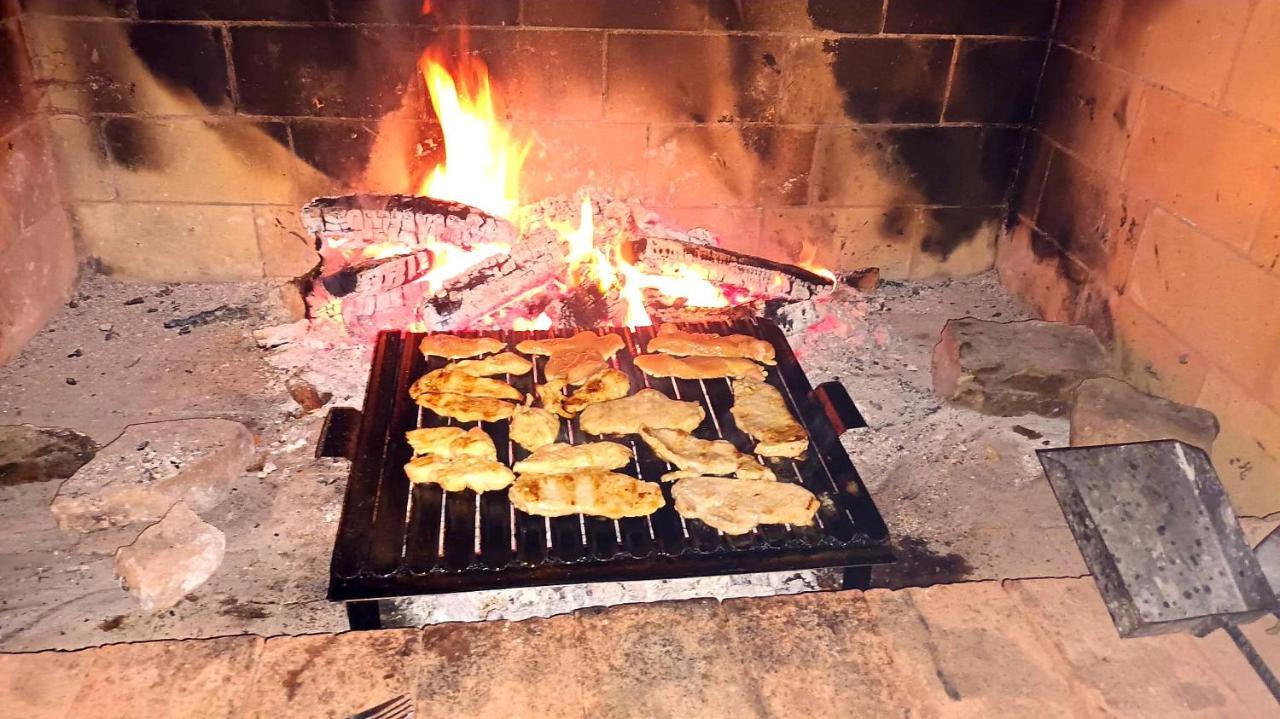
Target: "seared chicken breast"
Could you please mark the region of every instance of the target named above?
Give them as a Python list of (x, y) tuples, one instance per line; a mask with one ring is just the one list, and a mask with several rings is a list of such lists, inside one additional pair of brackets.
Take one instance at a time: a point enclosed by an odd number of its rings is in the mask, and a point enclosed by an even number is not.
[(764, 380), (764, 371), (756, 363), (746, 359), (734, 357), (679, 357), (663, 354), (648, 354), (635, 357), (634, 365), (650, 376), (663, 378), (670, 377), (685, 379), (709, 379), (725, 377), (744, 377), (759, 380)]
[(648, 342), (647, 351), (682, 356), (735, 357), (750, 359), (768, 365), (776, 364), (774, 347), (769, 342), (742, 334), (721, 335), (709, 333), (697, 333), (684, 331), (671, 324), (665, 324), (660, 327), (658, 334)]
[(631, 448), (613, 442), (603, 441), (576, 445), (557, 443), (547, 445), (534, 451), (526, 458), (517, 462), (512, 468), (516, 473), (557, 474), (568, 473), (581, 469), (615, 469), (629, 464), (633, 458)]
[(626, 345), (624, 341), (619, 335), (610, 333), (598, 335), (588, 331), (582, 331), (570, 338), (554, 338), (525, 340), (517, 344), (517, 350), (526, 354), (545, 355), (553, 355), (563, 351), (574, 350), (595, 350), (604, 360), (609, 360)]
[(779, 391), (767, 383), (743, 379), (733, 381), (732, 386), (735, 401), (730, 411), (738, 427), (758, 441), (754, 452), (762, 456), (783, 457), (799, 457), (808, 447), (808, 434), (791, 414)]
[(563, 401), (563, 408), (566, 413), (576, 414), (592, 404), (626, 397), (630, 391), (630, 383), (626, 374), (616, 369), (610, 368), (605, 368), (588, 380)]
[(438, 484), (447, 491), (458, 491), (469, 489), (479, 492), (498, 490), (508, 487), (516, 478), (509, 468), (494, 460), (476, 457), (460, 457), (451, 459), (434, 455), (428, 455), (412, 459), (405, 467), (406, 474), (412, 483), (431, 483)]
[(462, 422), (483, 421), (496, 421), (508, 419), (512, 416), (516, 405), (510, 402), (488, 397), (470, 397), (458, 394), (424, 392), (415, 397), (416, 403), (440, 416), (452, 418)]
[(444, 369), (452, 370), (479, 377), (485, 377), (499, 375), (524, 375), (532, 369), (532, 362), (512, 352), (504, 352), (499, 354), (480, 359), (463, 360), (449, 364)]
[(547, 380), (562, 380), (574, 385), (580, 385), (592, 376), (609, 367), (601, 354), (594, 349), (566, 349), (557, 351), (550, 356), (545, 366), (544, 374)]
[(529, 451), (533, 451), (555, 442), (559, 434), (560, 420), (551, 410), (521, 405), (516, 407), (511, 418), (509, 436), (517, 444)]
[(459, 427), (450, 426), (414, 429), (406, 432), (406, 438), (416, 455), (435, 455), (447, 458), (467, 456), (496, 460), (496, 449), (493, 441), (486, 432), (478, 428), (466, 430)]
[(703, 440), (681, 430), (640, 428), (639, 434), (661, 459), (678, 467), (684, 474), (673, 472), (663, 476), (662, 481), (671, 481), (692, 473), (696, 475), (723, 475), (736, 474), (737, 478), (773, 481), (777, 478), (773, 472), (752, 457), (737, 450), (732, 443), (724, 440)]
[(687, 518), (698, 519), (715, 528), (729, 534), (742, 534), (750, 531), (760, 524), (781, 524), (808, 525), (819, 507), (819, 500), (805, 488), (792, 483), (746, 481), (732, 478), (703, 476), (680, 479), (671, 489), (677, 512)]
[(497, 339), (484, 337), (460, 337), (449, 334), (432, 334), (423, 338), (419, 346), (420, 351), (426, 356), (439, 356), (451, 359), (467, 358), (500, 351), (506, 347), (505, 343)]
[(658, 485), (606, 470), (583, 470), (568, 474), (522, 474), (509, 490), (510, 502), (518, 509), (532, 515), (555, 517), (582, 513), (614, 519), (649, 515), (664, 505), (665, 499)]
[(410, 396), (416, 399), (417, 395), (424, 393), (446, 393), (457, 394), (473, 397), (487, 397), (517, 401), (523, 401), (523, 395), (512, 386), (503, 381), (487, 377), (480, 377), (445, 367), (428, 373), (414, 382), (409, 391)]
[(637, 433), (643, 427), (680, 429), (690, 433), (705, 419), (705, 412), (698, 403), (670, 399), (655, 389), (644, 389), (631, 396), (590, 405), (580, 414), (579, 423), (583, 432), (596, 435)]

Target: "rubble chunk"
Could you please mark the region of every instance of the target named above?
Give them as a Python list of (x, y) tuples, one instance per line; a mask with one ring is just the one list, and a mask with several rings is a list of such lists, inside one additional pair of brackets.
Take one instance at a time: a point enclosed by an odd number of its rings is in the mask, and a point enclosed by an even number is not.
[(1078, 388), (1070, 419), (1070, 446), (1085, 446), (1167, 439), (1176, 439), (1209, 451), (1219, 431), (1217, 419), (1212, 412), (1147, 394), (1118, 379), (1104, 377), (1084, 381)]
[(132, 425), (118, 438), (104, 448), (60, 487), (50, 507), (64, 531), (89, 532), (110, 527), (160, 519), (177, 501), (183, 501), (197, 512), (208, 511), (226, 499), (233, 483), (255, 460), (253, 436), (241, 423), (222, 419), (192, 419)]
[(65, 479), (71, 476), (94, 456), (99, 446), (89, 437), (69, 429), (39, 427), (32, 425), (0, 425), (0, 486), (5, 486), (56, 479)]
[(1085, 380), (1105, 375), (1107, 370), (1106, 355), (1096, 337), (1086, 327), (1033, 320), (1004, 323), (967, 318), (948, 320), (933, 351), (932, 374), (935, 393), (945, 401), (990, 415), (1011, 416), (1026, 414), (1061, 416), (1070, 410), (1076, 388)]
[(115, 555), (115, 573), (125, 589), (140, 602), (145, 611), (160, 611), (173, 607), (186, 595), (204, 583), (218, 569), (225, 555), (225, 536), (222, 531), (205, 522), (184, 503), (178, 502), (166, 513), (163, 519), (144, 530), (132, 544), (120, 548)]

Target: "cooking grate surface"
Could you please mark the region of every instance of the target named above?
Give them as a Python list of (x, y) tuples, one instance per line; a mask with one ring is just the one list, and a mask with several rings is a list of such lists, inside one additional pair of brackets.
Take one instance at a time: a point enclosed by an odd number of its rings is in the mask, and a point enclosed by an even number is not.
[[(766, 462), (782, 480), (802, 484), (822, 502), (812, 526), (762, 525), (746, 535), (728, 536), (697, 520), (682, 518), (674, 509), (670, 483), (661, 483), (667, 504), (650, 516), (615, 520), (581, 515), (553, 518), (528, 515), (513, 508), (505, 492), (446, 492), (436, 485), (410, 485), (402, 468), (412, 455), (403, 433), (412, 428), (454, 424), (465, 428), (480, 426), (494, 439), (499, 460), (510, 465), (530, 454), (509, 440), (508, 422), (458, 423), (416, 406), (407, 391), (416, 378), (449, 362), (441, 357), (424, 358), (417, 348), (424, 334), (385, 331), (378, 338), (366, 397), (349, 455), (353, 461), (331, 565), (330, 600), (343, 601), (498, 588), (597, 581), (620, 581), (884, 563), (891, 560), (884, 524), (840, 441), (837, 427), (861, 422), (844, 389), (825, 385), (814, 392), (780, 330), (771, 323), (748, 321), (679, 325), (688, 331), (750, 334), (774, 344), (778, 365), (767, 368), (767, 381), (778, 389), (810, 435), (810, 448), (800, 460), (776, 459)], [(703, 439), (725, 439), (748, 453), (754, 442), (733, 424), (730, 380), (662, 380), (642, 374), (633, 363), (657, 329), (611, 329), (627, 342), (611, 363), (630, 377), (633, 392), (649, 386), (675, 399), (700, 402), (708, 416), (693, 434)], [(576, 418), (562, 422), (559, 441), (575, 444), (608, 439), (631, 447), (634, 461), (617, 471), (653, 481), (672, 468), (635, 435), (603, 437), (583, 434)], [(573, 333), (500, 331), (453, 334), (499, 338), (512, 349), (523, 339), (568, 336)], [(546, 357), (536, 356), (532, 373), (503, 378), (524, 394), (542, 381)], [(321, 439), (322, 450), (334, 442)]]

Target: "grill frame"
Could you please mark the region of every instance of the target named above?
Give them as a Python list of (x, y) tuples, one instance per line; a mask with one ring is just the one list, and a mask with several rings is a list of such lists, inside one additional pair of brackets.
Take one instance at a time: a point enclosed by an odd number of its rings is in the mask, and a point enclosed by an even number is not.
[[(335, 409), (326, 421), (317, 454), (347, 456), (352, 463), (330, 569), (329, 600), (351, 602), (475, 590), (607, 581), (630, 581), (836, 567), (867, 567), (893, 561), (885, 525), (838, 436), (848, 428), (864, 425), (854, 405), (838, 382), (813, 389), (779, 328), (765, 321), (741, 321), (678, 325), (690, 331), (749, 334), (774, 344), (778, 365), (768, 368), (768, 381), (781, 389), (792, 411), (810, 433), (811, 445), (804, 461), (793, 465), (802, 483), (823, 500), (819, 527), (801, 529), (769, 524), (739, 538), (730, 538), (695, 520), (683, 520), (675, 512), (668, 483), (662, 483), (668, 504), (649, 518), (609, 520), (578, 515), (547, 520), (511, 510), (505, 493), (443, 493), (435, 486), (411, 486), (401, 469), (411, 453), (402, 432), (413, 427), (446, 424), (408, 399), (408, 386), (421, 374), (444, 363), (439, 357), (427, 362), (416, 349), (423, 333), (381, 332), (376, 343), (363, 410)], [(656, 330), (608, 328), (597, 331), (622, 333), (628, 344), (613, 363), (632, 377), (633, 391), (649, 384), (669, 396), (690, 400), (695, 386), (704, 389), (700, 400), (709, 417), (694, 434), (708, 439), (721, 435), (748, 452), (747, 438), (733, 427), (727, 411), (732, 402), (727, 380), (660, 380), (646, 377), (629, 363)], [(576, 433), (573, 442), (609, 439), (633, 446), (638, 460), (618, 471), (653, 481), (667, 468), (638, 437), (589, 437)], [(494, 437), (501, 459), (509, 463), (528, 453), (507, 441), (506, 423), (479, 423)], [(563, 336), (567, 333), (498, 331), (452, 334), (499, 337), (513, 346), (526, 337)], [(502, 551), (500, 510), (508, 512), (510, 547)], [(612, 525), (615, 545), (627, 549), (608, 556), (603, 532)], [(530, 391), (533, 373), (509, 380), (523, 391)], [(649, 526), (647, 556), (634, 556), (644, 542), (640, 525)], [(673, 543), (674, 521), (680, 523), (683, 550)], [(541, 548), (532, 528), (540, 522), (545, 530)], [(569, 430), (577, 432), (576, 421), (562, 423), (562, 441)], [(792, 474), (772, 460), (768, 463), (784, 479)], [(539, 381), (545, 358), (534, 358)], [(469, 507), (474, 523), (462, 511)]]

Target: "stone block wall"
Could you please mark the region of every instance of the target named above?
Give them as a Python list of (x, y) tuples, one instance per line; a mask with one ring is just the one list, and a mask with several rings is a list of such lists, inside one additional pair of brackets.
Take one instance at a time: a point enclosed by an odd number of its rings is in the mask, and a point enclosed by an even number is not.
[(945, 3), (922, 0), (646, 0), (434, 0), (432, 14), (421, 16), (422, 0), (199, 0), (26, 0), (23, 19), (36, 78), (43, 87), (61, 174), (85, 255), (116, 276), (168, 280), (295, 276), (314, 262), (296, 215), (298, 207), (313, 196), (363, 189), (405, 191), (405, 170), (440, 158), (440, 133), (414, 62), (427, 45), (461, 53), (459, 30), (467, 30), (467, 48), (487, 62), (512, 124), (533, 141), (524, 182), (524, 200), (578, 191), (584, 184), (643, 200), (679, 225), (710, 227), (734, 248), (784, 260), (810, 259), (837, 270), (879, 265), (887, 278), (915, 278), (968, 273), (989, 268), (1045, 55), (1057, 0)]
[(1088, 324), (1113, 340), (1123, 369), (1139, 386), (1216, 412), (1224, 428), (1212, 455), (1239, 511), (1259, 515), (1280, 510), (1280, 120), (1280, 1), (1127, 0), (1123, 2), (1063, 0), (1015, 204), (1017, 226), (1001, 241), (998, 264), (1004, 282), (1033, 301), (1047, 318)]
[(14, 0), (0, 0), (0, 364), (8, 360), (60, 307), (67, 298), (79, 270), (66, 213), (63, 209), (54, 175), (50, 137), (45, 119), (38, 112), (38, 101), (19, 16), (19, 8)]

